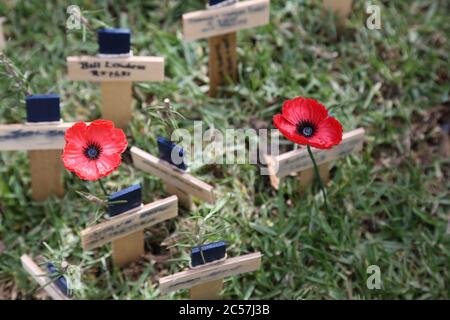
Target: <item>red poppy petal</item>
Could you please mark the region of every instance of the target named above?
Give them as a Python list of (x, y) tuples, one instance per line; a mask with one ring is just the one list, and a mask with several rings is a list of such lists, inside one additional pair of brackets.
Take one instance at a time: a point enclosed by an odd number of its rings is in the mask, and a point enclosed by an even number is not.
[(80, 161), (82, 161), (86, 159), (86, 158), (83, 154), (83, 149), (80, 144), (76, 143), (66, 143), (66, 144), (63, 151), (62, 158), (64, 165), (68, 170), (73, 171), (75, 170), (76, 166), (78, 166)]
[(124, 132), (120, 129), (115, 129), (116, 133), (115, 137), (116, 143), (121, 150), (121, 153), (125, 151), (128, 145), (127, 138)]
[(319, 123), (316, 129), (316, 133), (313, 137), (309, 139), (309, 144), (315, 148), (324, 149), (329, 149), (334, 146), (340, 143), (342, 140), (343, 129), (341, 124), (333, 117), (329, 117)]
[(94, 160), (90, 160), (84, 156), (79, 156), (67, 155), (66, 152), (63, 156), (64, 167), (70, 171), (75, 173), (78, 177), (84, 180), (89, 180), (94, 181), (99, 179), (100, 177), (96, 164)]
[(79, 164), (74, 171), (81, 179), (93, 181), (97, 180), (102, 177), (99, 172), (95, 160), (90, 160), (86, 158), (87, 159), (80, 163)]
[(297, 98), (286, 100), (283, 104), (282, 109), (282, 113), (284, 117), (287, 121), (291, 122), (292, 125), (297, 125), (301, 120), (302, 122), (302, 115), (300, 111), (300, 109), (302, 106), (305, 99), (302, 97), (297, 97)]
[(112, 135), (110, 140), (105, 142), (102, 146), (102, 150), (107, 154), (118, 153), (122, 153), (125, 151), (128, 144), (125, 133), (124, 133), (122, 129), (114, 129), (114, 133)]
[(87, 140), (97, 142), (101, 147), (104, 154), (110, 155), (114, 153), (122, 153), (126, 148), (128, 144), (124, 132), (120, 129), (116, 129), (113, 122), (108, 120), (96, 120), (90, 124), (87, 130)]
[(326, 108), (316, 100), (308, 98), (309, 99), (305, 99), (305, 101), (302, 110), (301, 108), (302, 115), (305, 119), (306, 118), (310, 121), (315, 124), (317, 124), (328, 117), (328, 112)]
[(283, 115), (279, 114), (276, 114), (273, 118), (273, 122), (275, 127), (277, 127), (280, 132), (289, 140), (297, 144), (305, 145), (308, 144), (308, 140), (301, 135), (298, 134), (296, 130), (296, 126), (291, 124), (290, 122), (285, 119)]
[(65, 147), (63, 152), (62, 159), (64, 165), (66, 169), (74, 173), (82, 179), (87, 180), (97, 180), (99, 177), (99, 173), (95, 164), (95, 161), (89, 159), (84, 156), (83, 149), (79, 144), (75, 143), (67, 143)]
[(99, 159), (97, 161), (96, 159), (96, 164), (98, 171), (101, 176), (105, 176), (109, 174), (115, 170), (119, 167), (121, 163), (121, 159), (120, 154), (116, 153), (114, 154), (109, 156), (105, 155), (101, 155)]
[(111, 140), (114, 133), (114, 124), (112, 121), (99, 119), (94, 121), (87, 127), (86, 138), (89, 141), (97, 142), (101, 145), (106, 142)]
[(85, 142), (85, 138), (87, 126), (84, 122), (80, 121), (79, 121), (72, 126), (66, 130), (65, 136), (65, 140), (67, 143), (71, 143), (79, 145), (80, 147), (84, 146)]
[(282, 109), (282, 113), (286, 120), (290, 121), (293, 125), (297, 125), (300, 122), (304, 121), (308, 121), (317, 124), (328, 116), (328, 112), (326, 108), (320, 103), (313, 99), (300, 97), (293, 98), (295, 99), (288, 100), (284, 103)]

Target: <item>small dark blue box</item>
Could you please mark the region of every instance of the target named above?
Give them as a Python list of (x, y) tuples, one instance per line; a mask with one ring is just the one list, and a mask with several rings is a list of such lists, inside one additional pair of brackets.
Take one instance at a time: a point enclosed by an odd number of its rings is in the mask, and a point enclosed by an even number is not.
[[(183, 157), (184, 155), (184, 149), (171, 141), (163, 137), (157, 137), (157, 141), (159, 153), (161, 159), (166, 161), (173, 165), (182, 170), (186, 170), (187, 168), (186, 163), (185, 165)], [(176, 150), (175, 151), (181, 159), (181, 163), (177, 164), (173, 162), (172, 157), (172, 150)]]
[(70, 294), (69, 289), (67, 285), (67, 282), (64, 276), (61, 275), (54, 280), (55, 279), (51, 276), (54, 274), (59, 272), (58, 271), (56, 267), (51, 263), (49, 263), (51, 262), (47, 263), (47, 270), (49, 271), (50, 275), (50, 277), (53, 282), (60, 291), (67, 296)]
[(208, 1), (209, 5), (210, 6), (211, 6), (219, 4), (225, 1), (228, 1), (226, 0), (210, 0)]
[(141, 186), (138, 184), (136, 184), (112, 194), (108, 197), (108, 201), (110, 202), (122, 200), (126, 200), (126, 202), (113, 204), (108, 204), (108, 213), (110, 217), (112, 217), (120, 214), (140, 206), (142, 202), (141, 197)]
[[(226, 249), (226, 243), (223, 241), (220, 241), (211, 243), (200, 246), (202, 247), (202, 251), (199, 246), (191, 249), (191, 266), (194, 267), (202, 264), (219, 260), (225, 257)], [(203, 261), (201, 250), (203, 254), (205, 261)]]
[(60, 121), (61, 116), (60, 113), (60, 99), (59, 95), (55, 94), (37, 94), (37, 95), (26, 96), (26, 102), (27, 122), (43, 122)]
[(100, 54), (125, 54), (130, 52), (130, 29), (118, 28), (103, 28), (97, 30), (98, 37), (99, 51)]

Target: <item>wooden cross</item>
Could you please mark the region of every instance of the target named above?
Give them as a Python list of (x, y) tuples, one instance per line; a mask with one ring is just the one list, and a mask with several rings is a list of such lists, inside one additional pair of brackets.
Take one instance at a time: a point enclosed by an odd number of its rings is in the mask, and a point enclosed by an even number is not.
[(29, 157), (29, 162), (31, 173), (31, 180), (32, 198), (38, 201), (42, 201), (53, 195), (58, 196), (62, 196), (64, 192), (61, 176), (62, 167), (61, 152), (65, 144), (64, 136), (67, 129), (71, 127), (74, 123), (65, 123), (60, 121), (60, 100), (58, 95), (34, 95), (26, 97), (27, 117), (27, 123), (23, 124), (14, 124), (0, 125), (0, 151), (27, 150)]
[(209, 50), (209, 62), (210, 96), (215, 97), (218, 91), (218, 87), (223, 84), (228, 80), (235, 82), (237, 77), (236, 31), (260, 26), (269, 23), (270, 0), (252, 0), (240, 2), (236, 0), (209, 0), (208, 10), (192, 12), (183, 15), (183, 30), (185, 40), (190, 41), (199, 39), (208, 38)]
[(55, 280), (51, 280), (49, 277), (49, 272), (51, 275), (52, 271), (44, 272), (39, 266), (29, 255), (23, 254), (20, 259), (23, 267), (30, 275), (40, 286), (41, 288), (45, 290), (48, 295), (54, 300), (71, 300), (67, 293), (67, 285), (65, 281), (62, 276), (59, 277)]
[[(118, 202), (109, 206), (109, 213), (110, 219), (89, 227), (81, 231), (82, 246), (84, 250), (90, 250), (112, 242), (113, 258), (114, 263), (120, 267), (123, 267), (139, 259), (144, 253), (144, 229), (169, 219), (176, 217), (178, 214), (178, 200), (176, 196), (173, 196), (147, 204), (141, 206), (141, 190), (139, 185), (135, 185), (113, 194), (109, 198), (109, 202)], [(119, 201), (125, 201), (125, 203), (119, 203)]]
[(217, 242), (202, 246), (202, 255), (201, 257), (199, 247), (193, 248), (191, 255), (191, 267), (184, 271), (160, 279), (159, 284), (160, 292), (163, 294), (182, 289), (190, 288), (190, 298), (193, 300), (205, 300), (220, 299), (220, 293), (223, 289), (223, 278), (248, 272), (252, 272), (258, 270), (261, 264), (261, 253), (257, 252), (231, 258), (225, 258), (225, 251), (226, 247), (223, 242)]
[(5, 20), (5, 18), (4, 17), (0, 17), (0, 51), (2, 51), (4, 49), (5, 45), (5, 40), (3, 32), (3, 23)]
[(116, 127), (125, 129), (131, 120), (132, 102), (132, 81), (164, 81), (164, 57), (156, 57), (134, 56), (130, 50), (130, 29), (98, 29), (99, 53), (97, 56), (73, 56), (67, 57), (68, 71), (69, 80), (82, 81), (100, 82), (102, 99), (101, 104), (101, 108), (102, 118), (114, 121)]
[(181, 205), (190, 210), (192, 203), (192, 196), (196, 197), (209, 203), (214, 203), (214, 198), (213, 187), (206, 183), (173, 165), (164, 159), (158, 158), (143, 150), (133, 146), (130, 151), (132, 156), (133, 164), (135, 167), (161, 178), (164, 182), (166, 191), (170, 194), (174, 194), (177, 195)]
[(323, 0), (323, 5), (326, 10), (329, 10), (333, 12), (338, 16), (340, 25), (342, 26), (345, 25), (352, 8), (352, 0)]
[[(274, 189), (278, 190), (280, 183), (280, 179), (289, 175), (299, 174), (301, 187), (305, 187), (311, 184), (314, 178), (314, 166), (312, 161), (306, 148), (300, 148), (275, 156), (266, 155), (266, 160), (271, 184)], [(316, 162), (319, 168), (321, 179), (325, 184), (329, 179), (329, 172), (330, 162), (354, 152), (360, 151), (363, 145), (365, 133), (364, 129), (360, 128), (343, 134), (342, 143), (329, 150), (323, 150), (311, 148)]]

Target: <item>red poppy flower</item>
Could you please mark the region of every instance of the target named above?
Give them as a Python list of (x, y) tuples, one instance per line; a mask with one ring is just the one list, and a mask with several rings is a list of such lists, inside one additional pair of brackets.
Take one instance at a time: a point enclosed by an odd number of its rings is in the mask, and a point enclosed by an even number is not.
[(308, 145), (320, 149), (329, 149), (335, 145), (339, 144), (342, 140), (342, 125), (334, 118), (328, 115), (327, 109), (321, 104), (315, 100), (308, 98), (298, 97), (293, 99), (284, 101), (281, 114), (276, 114), (273, 118), (273, 123), (287, 139), (297, 144), (304, 145)]
[(97, 180), (102, 177), (106, 176), (118, 168), (121, 162), (121, 155), (125, 150), (127, 146), (127, 142), (126, 137), (123, 131), (114, 127), (114, 122), (107, 120), (96, 120), (88, 125), (81, 121), (76, 123), (66, 131), (65, 137), (66, 143), (63, 152), (62, 158), (65, 168), (77, 174), (81, 179), (88, 180)]

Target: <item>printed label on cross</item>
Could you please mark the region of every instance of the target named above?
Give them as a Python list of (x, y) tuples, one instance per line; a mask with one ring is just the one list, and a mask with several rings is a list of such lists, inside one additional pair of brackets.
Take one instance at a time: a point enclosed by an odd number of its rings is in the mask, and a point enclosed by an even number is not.
[[(266, 155), (266, 162), (268, 166), (269, 175), (272, 187), (278, 190), (281, 178), (294, 174), (299, 174), (301, 186), (305, 187), (310, 184), (314, 178), (314, 166), (306, 148), (300, 148), (275, 156)], [(355, 152), (360, 151), (363, 145), (365, 133), (364, 129), (360, 128), (343, 134), (342, 143), (329, 150), (323, 150), (312, 148), (312, 152), (319, 168), (321, 178), (325, 183), (329, 178), (329, 162)]]
[(0, 125), (0, 151), (5, 151), (24, 150), (28, 151), (31, 176), (31, 180), (32, 196), (34, 200), (40, 201), (44, 200), (53, 195), (58, 196), (62, 196), (64, 192), (61, 176), (62, 167), (61, 152), (65, 144), (64, 136), (67, 129), (74, 124), (61, 122), (60, 115), (60, 100), (59, 95), (50, 94), (48, 95), (34, 95), (26, 97), (27, 123), (21, 124), (12, 124)]
[(118, 192), (109, 197), (110, 206), (108, 211), (110, 219), (84, 229), (81, 233), (82, 246), (84, 250), (91, 250), (111, 242), (113, 243), (113, 259), (116, 265), (123, 267), (139, 259), (144, 253), (144, 229), (166, 220), (174, 218), (178, 215), (178, 198), (173, 196), (147, 204), (141, 206), (141, 191), (140, 186), (136, 185)]
[(100, 82), (102, 99), (101, 104), (102, 118), (112, 120), (115, 124), (115, 126), (123, 129), (126, 128), (131, 120), (132, 96), (132, 81), (164, 81), (164, 57), (156, 57), (134, 56), (130, 50), (130, 31), (127, 29), (98, 29), (99, 52), (98, 56), (73, 56), (67, 57), (68, 73), (69, 80), (80, 81)]
[(30, 256), (23, 254), (20, 259), (23, 267), (30, 275), (40, 286), (41, 288), (45, 290), (48, 295), (54, 300), (71, 300), (67, 294), (67, 286), (64, 288), (64, 284), (58, 285), (58, 280), (59, 282), (61, 277), (54, 280), (49, 278), (49, 272), (44, 272), (39, 266)]
[(259, 251), (241, 256), (229, 258), (216, 263), (210, 263), (194, 268), (189, 269), (160, 279), (159, 284), (160, 292), (163, 294), (182, 289), (190, 288), (190, 293), (191, 299), (196, 300), (216, 299), (220, 298), (219, 294), (222, 289), (223, 278), (230, 276), (238, 275), (244, 273), (256, 271), (260, 268), (262, 255)]
[(133, 165), (137, 168), (161, 178), (164, 182), (166, 190), (169, 194), (176, 194), (184, 207), (190, 209), (191, 205), (191, 197), (193, 196), (209, 203), (214, 203), (214, 195), (212, 186), (204, 182), (164, 160), (156, 157), (134, 146), (130, 149), (133, 161)]
[(228, 81), (237, 82), (237, 63), (236, 40), (236, 32), (240, 30), (252, 28), (270, 23), (269, 22), (270, 0), (253, 0), (241, 2), (226, 0), (209, 0), (208, 10), (197, 11), (185, 14), (182, 16), (184, 37), (186, 41), (208, 38), (209, 50), (209, 67), (210, 89), (209, 94), (213, 97), (217, 96), (218, 87)]

